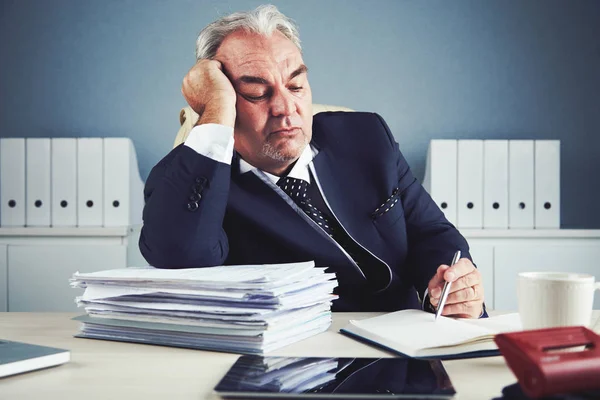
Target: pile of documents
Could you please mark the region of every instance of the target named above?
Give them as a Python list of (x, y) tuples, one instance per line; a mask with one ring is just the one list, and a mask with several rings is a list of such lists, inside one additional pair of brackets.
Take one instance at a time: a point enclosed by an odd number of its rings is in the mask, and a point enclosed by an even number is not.
[(337, 285), (334, 274), (325, 272), (323, 268), (315, 268), (314, 262), (283, 264), (232, 266), (171, 270), (158, 269), (151, 267), (118, 269), (91, 273), (75, 273), (71, 280), (71, 287), (85, 288), (83, 295), (75, 299), (79, 307), (85, 307), (87, 315), (74, 318), (82, 322), (79, 337), (143, 343), (250, 354), (261, 354), (306, 338), (327, 330), (331, 322), (331, 302), (338, 297), (331, 292)]

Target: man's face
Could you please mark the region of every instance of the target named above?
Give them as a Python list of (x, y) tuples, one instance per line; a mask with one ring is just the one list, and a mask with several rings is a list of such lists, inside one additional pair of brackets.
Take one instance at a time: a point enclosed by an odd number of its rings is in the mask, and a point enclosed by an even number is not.
[(298, 48), (280, 32), (276, 31), (269, 37), (250, 33), (240, 30), (229, 35), (225, 38), (218, 50), (215, 58), (223, 63), (224, 69), (237, 92), (236, 109), (236, 120), (234, 134), (236, 151), (248, 162), (258, 168), (276, 174), (281, 174), (298, 158), (312, 137), (312, 94), (307, 78), (307, 71)]

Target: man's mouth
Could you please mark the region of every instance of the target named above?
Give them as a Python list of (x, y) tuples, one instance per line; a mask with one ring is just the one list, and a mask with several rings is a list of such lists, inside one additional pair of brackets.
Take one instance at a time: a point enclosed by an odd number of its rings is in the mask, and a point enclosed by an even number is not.
[(300, 133), (301, 132), (300, 128), (295, 127), (293, 128), (288, 128), (280, 129), (273, 131), (272, 131), (270, 135), (274, 135), (280, 137), (291, 137), (296, 135)]

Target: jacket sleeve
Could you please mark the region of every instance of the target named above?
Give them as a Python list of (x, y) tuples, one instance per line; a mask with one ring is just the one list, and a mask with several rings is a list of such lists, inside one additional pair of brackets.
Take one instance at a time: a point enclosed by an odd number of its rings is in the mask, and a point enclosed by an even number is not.
[(443, 213), (424, 188), (413, 175), (406, 160), (400, 151), (399, 147), (384, 120), (378, 116), (388, 136), (395, 155), (398, 178), (398, 186), (403, 207), (404, 208), (408, 241), (408, 253), (406, 262), (409, 268), (414, 285), (422, 299), (429, 282), (441, 264), (449, 264), (456, 250), (461, 250), (462, 256), (471, 259), (468, 243), (456, 228), (445, 217)]
[(228, 254), (228, 240), (223, 228), (223, 223), (229, 191), (231, 166), (211, 159), (182, 144), (176, 147), (153, 168), (147, 180), (144, 191), (145, 204), (143, 212), (143, 225), (139, 242), (140, 251), (150, 265), (160, 268), (180, 268), (203, 267), (222, 265)]

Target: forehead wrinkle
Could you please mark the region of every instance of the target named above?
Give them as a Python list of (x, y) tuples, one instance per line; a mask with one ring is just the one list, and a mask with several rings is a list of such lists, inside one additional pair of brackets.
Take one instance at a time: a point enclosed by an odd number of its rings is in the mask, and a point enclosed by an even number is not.
[[(256, 78), (264, 80), (270, 83), (277, 81), (286, 82), (294, 78), (302, 73), (296, 74), (296, 76), (290, 76), (304, 65), (301, 60), (299, 64), (296, 66), (297, 62), (293, 59), (296, 57), (288, 57), (276, 64), (262, 60), (248, 61), (239, 65), (240, 67), (247, 66), (254, 63), (256, 65), (251, 65), (250, 68), (243, 68), (239, 76), (236, 80), (241, 82), (239, 83), (260, 83), (258, 82), (244, 82), (243, 77), (249, 77)], [(264, 64), (264, 68), (260, 66)]]
[(262, 64), (266, 64), (266, 68), (273, 63), (269, 60), (265, 60), (264, 58), (259, 58), (255, 59), (249, 59), (239, 63), (238, 66), (239, 67), (243, 67), (249, 64), (258, 64), (258, 65)]
[(237, 65), (242, 66), (254, 62), (258, 63), (271, 64), (277, 66), (281, 65), (283, 63), (289, 63), (293, 59), (298, 58), (294, 51), (290, 50), (282, 54), (272, 54), (274, 53), (267, 54), (260, 52), (253, 52), (244, 54), (240, 56), (241, 62)]

